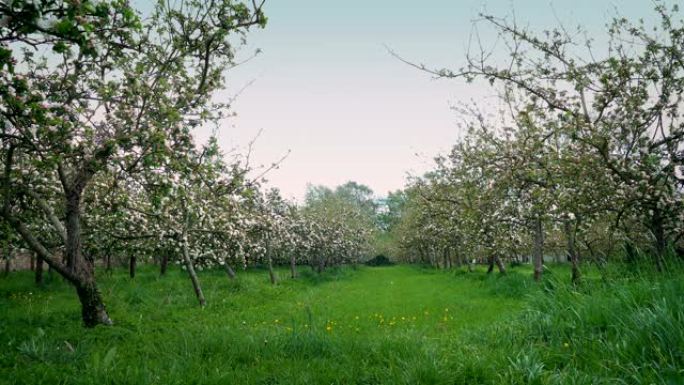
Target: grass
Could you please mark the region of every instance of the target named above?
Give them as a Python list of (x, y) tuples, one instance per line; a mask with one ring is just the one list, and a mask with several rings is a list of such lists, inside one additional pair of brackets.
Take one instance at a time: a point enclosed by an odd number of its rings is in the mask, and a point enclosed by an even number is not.
[(684, 305), (680, 299), (684, 282), (679, 276), (602, 281), (590, 273), (588, 282), (578, 290), (561, 283), (568, 280), (567, 268), (554, 267), (542, 285), (532, 283), (528, 267), (517, 267), (504, 277), (438, 271), (409, 266), (337, 269), (320, 276), (306, 272), (298, 280), (289, 280), (284, 270), (280, 284), (271, 286), (265, 271), (245, 271), (232, 283), (220, 271), (204, 271), (200, 275), (209, 306), (199, 309), (185, 273), (176, 270), (161, 279), (152, 267), (143, 268), (133, 281), (122, 271), (99, 278), (115, 326), (82, 329), (74, 290), (57, 278), (37, 289), (26, 271), (0, 281), (0, 383), (139, 384), (213, 384), (320, 384), (635, 383), (681, 383), (684, 378)]

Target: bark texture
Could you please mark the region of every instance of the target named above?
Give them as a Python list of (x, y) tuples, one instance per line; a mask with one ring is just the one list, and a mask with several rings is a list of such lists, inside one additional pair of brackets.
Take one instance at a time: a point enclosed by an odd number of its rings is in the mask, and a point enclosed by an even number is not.
[(542, 219), (539, 217), (535, 219), (534, 226), (534, 243), (533, 254), (534, 276), (535, 281), (540, 281), (542, 277), (543, 269), (543, 247), (544, 239)]
[(202, 307), (206, 305), (206, 301), (201, 288), (194, 266), (190, 257), (188, 248), (187, 243), (187, 239), (184, 235), (183, 244), (183, 256), (185, 265), (193, 285), (193, 288), (200, 305)]
[(568, 259), (570, 260), (572, 268), (572, 277), (571, 279), (573, 284), (579, 284), (581, 280), (581, 272), (579, 268), (579, 256), (577, 252), (576, 246), (576, 242), (575, 227), (570, 220), (566, 220), (564, 224), (564, 229), (566, 234), (567, 246)]

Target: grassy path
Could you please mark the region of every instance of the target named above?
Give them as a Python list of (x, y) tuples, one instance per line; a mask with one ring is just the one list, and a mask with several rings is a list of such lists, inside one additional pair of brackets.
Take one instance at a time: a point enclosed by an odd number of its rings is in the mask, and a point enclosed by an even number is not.
[(322, 287), (309, 288), (296, 296), (296, 303), (311, 307), (312, 313), (324, 318), (328, 318), (341, 326), (361, 326), (353, 328), (366, 333), (375, 333), (379, 330), (390, 334), (393, 328), (400, 329), (418, 329), (427, 335), (434, 334), (435, 338), (443, 334), (451, 334), (469, 326), (492, 322), (519, 308), (521, 302), (510, 298), (495, 297), (471, 280), (460, 279), (444, 274), (419, 270), (415, 268), (399, 266), (365, 269), (359, 272), (353, 279), (330, 282)]
[(7, 347), (0, 355), (0, 383), (190, 383), (271, 384), (308, 383), (312, 384), (389, 383), (449, 383), (449, 366), (457, 358), (452, 351), (463, 331), (487, 326), (506, 319), (523, 307), (522, 296), (511, 295), (505, 286), (499, 295), (492, 293), (492, 280), (484, 284), (478, 279), (404, 266), (339, 270), (320, 278), (305, 271), (299, 280), (289, 280), (283, 270), (281, 283), (275, 286), (268, 285), (265, 271), (252, 271), (241, 274), (236, 282), (229, 282), (221, 272), (203, 272), (201, 278), (209, 305), (204, 309), (197, 308), (186, 276), (180, 271), (160, 279), (154, 270), (143, 270), (133, 282), (120, 272), (101, 281), (116, 327), (85, 330), (80, 327), (78, 308), (72, 289), (57, 279), (45, 289), (33, 288), (29, 274), (18, 274), (0, 285), (0, 345)]

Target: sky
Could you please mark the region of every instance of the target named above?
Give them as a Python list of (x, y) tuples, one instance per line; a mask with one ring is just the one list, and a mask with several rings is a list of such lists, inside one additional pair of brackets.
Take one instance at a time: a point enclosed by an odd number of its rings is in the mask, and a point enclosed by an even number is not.
[[(285, 197), (302, 200), (308, 183), (335, 186), (351, 180), (368, 185), (379, 197), (405, 186), (407, 175), (419, 175), (432, 168), (434, 156), (449, 150), (462, 133), (458, 123), (462, 120), (452, 107), (472, 101), (483, 105), (495, 103), (495, 91), (483, 84), (467, 84), (463, 81), (438, 79), (403, 63), (388, 52), (387, 46), (406, 59), (436, 68), (460, 68), (464, 63), (474, 21), (481, 10), (499, 16), (515, 16), (518, 23), (540, 31), (561, 22), (567, 26), (582, 25), (592, 33), (600, 34), (607, 20), (618, 13), (632, 19), (651, 14), (652, 2), (648, 0), (576, 0), (572, 1), (524, 0), (430, 0), (416, 1), (394, 0), (267, 0), (264, 10), (269, 20), (265, 30), (253, 30), (247, 35), (248, 43), (237, 51), (238, 60), (249, 58), (258, 48), (262, 53), (227, 73), (228, 88), (217, 97), (224, 100), (234, 98), (233, 111), (237, 115), (222, 122), (217, 138), (224, 149), (240, 148), (244, 151), (248, 143), (261, 132), (253, 147), (252, 166), (269, 165), (290, 152), (277, 169), (267, 173), (268, 186), (279, 188)], [(484, 45), (494, 45), (497, 36), (485, 30), (480, 30)]]

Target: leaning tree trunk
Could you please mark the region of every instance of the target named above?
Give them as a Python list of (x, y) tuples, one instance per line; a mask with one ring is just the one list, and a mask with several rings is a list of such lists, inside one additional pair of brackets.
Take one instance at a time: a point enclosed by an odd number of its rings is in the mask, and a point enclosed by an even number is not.
[(491, 274), (493, 271), (495, 263), (495, 257), (494, 255), (490, 255), (488, 258), (488, 265), (487, 274)]
[(567, 249), (568, 257), (571, 263), (572, 269), (572, 275), (571, 282), (574, 284), (579, 284), (581, 279), (581, 272), (579, 268), (579, 256), (576, 249), (576, 236), (574, 226), (572, 225), (570, 220), (565, 220), (564, 225), (564, 229), (566, 234), (567, 244)]
[(507, 274), (506, 273), (506, 270), (505, 265), (502, 260), (498, 255), (495, 255), (494, 257), (494, 261), (496, 264), (500, 274), (503, 275)]
[(100, 293), (94, 280), (83, 279), (76, 283), (75, 284), (76, 288), (82, 307), (82, 317), (86, 327), (93, 327), (99, 324), (110, 325), (113, 323), (109, 318)]
[(186, 267), (193, 285), (194, 290), (199, 302), (202, 307), (206, 305), (206, 301), (203, 294), (200, 284), (191, 259), (189, 254), (187, 242), (187, 235), (183, 234), (182, 246), (183, 252), (183, 256)]
[(236, 276), (236, 274), (235, 272), (229, 264), (224, 260), (224, 268), (229, 279), (231, 280), (235, 280)]
[(536, 217), (534, 225), (534, 242), (533, 255), (534, 273), (534, 277), (535, 281), (540, 281), (542, 277), (543, 267), (543, 249), (544, 237), (541, 217)]

